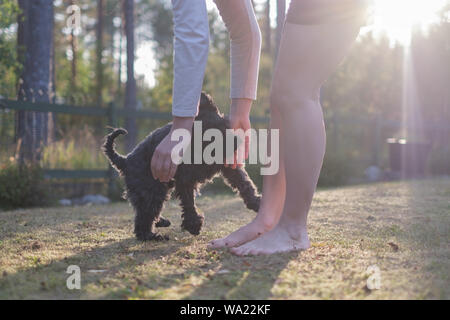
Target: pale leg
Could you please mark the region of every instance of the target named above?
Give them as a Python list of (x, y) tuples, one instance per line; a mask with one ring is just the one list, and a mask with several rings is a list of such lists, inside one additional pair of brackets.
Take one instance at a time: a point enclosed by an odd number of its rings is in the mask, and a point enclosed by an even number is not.
[[(279, 53), (279, 58), (274, 75), (272, 89), (271, 108), (279, 110), (282, 132), (280, 138), (284, 143), (284, 156), (280, 160), (284, 161), (286, 175), (282, 173), (271, 178), (266, 178), (263, 183), (275, 183), (272, 187), (263, 186), (263, 201), (273, 205), (273, 211), (268, 210), (270, 205), (262, 207), (256, 219), (251, 223), (225, 239), (228, 243), (237, 238), (239, 243), (248, 242), (231, 250), (236, 254), (264, 254), (308, 248), (310, 244), (307, 231), (307, 217), (319, 176), (325, 150), (325, 131), (322, 112), (319, 100), (320, 87), (343, 59), (357, 36), (361, 24), (355, 21), (336, 24), (310, 25), (301, 25), (286, 23)], [(268, 191), (283, 189), (283, 181), (286, 181), (286, 196), (281, 218), (277, 221), (281, 211), (276, 210), (284, 199), (279, 193)], [(247, 233), (246, 227), (256, 228), (255, 224), (262, 231), (269, 231), (252, 241), (246, 242), (255, 238), (255, 233)]]
[(278, 174), (272, 175), (267, 175), (263, 177), (263, 196), (261, 202), (260, 209), (255, 219), (250, 223), (246, 225), (224, 238), (214, 240), (209, 243), (209, 248), (233, 247), (244, 243), (254, 239), (273, 228), (278, 222), (283, 210), (284, 203), (286, 192), (286, 184), (284, 162), (284, 144), (281, 137), (283, 136), (281, 113), (278, 109), (271, 107), (271, 118), (270, 129), (279, 129), (280, 138), (279, 153), (280, 151), (279, 168)]

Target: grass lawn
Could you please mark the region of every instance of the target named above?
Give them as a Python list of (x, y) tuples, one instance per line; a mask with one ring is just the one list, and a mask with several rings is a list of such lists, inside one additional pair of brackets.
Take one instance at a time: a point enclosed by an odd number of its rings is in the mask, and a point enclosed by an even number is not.
[[(237, 257), (224, 250), (208, 251), (205, 246), (210, 239), (226, 235), (251, 219), (255, 214), (245, 209), (240, 198), (229, 195), (204, 195), (198, 198), (198, 205), (207, 218), (200, 236), (195, 237), (180, 230), (180, 209), (174, 201), (167, 204), (163, 214), (172, 221), (172, 226), (162, 232), (170, 235), (171, 241), (143, 243), (136, 241), (132, 233), (133, 212), (126, 203), (103, 206), (34, 209), (0, 212), (0, 299), (39, 299), (99, 299), (311, 299), (450, 299), (449, 271), (450, 267), (450, 179), (429, 180), (373, 184), (317, 191), (310, 214), (310, 234), (313, 246), (308, 251), (256, 257)], [(78, 265), (81, 269), (81, 290), (66, 289), (67, 269), (68, 265)], [(372, 265), (379, 266), (381, 278), (381, 289), (371, 291), (366, 288), (367, 268)]]

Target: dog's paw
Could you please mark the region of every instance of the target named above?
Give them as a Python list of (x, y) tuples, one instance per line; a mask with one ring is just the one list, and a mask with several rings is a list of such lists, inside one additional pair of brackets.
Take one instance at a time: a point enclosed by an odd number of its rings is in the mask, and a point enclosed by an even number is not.
[(256, 212), (258, 212), (260, 207), (261, 197), (259, 196), (246, 203), (247, 208)]
[(137, 239), (141, 241), (164, 241), (169, 240), (169, 237), (165, 235), (162, 235), (158, 233), (150, 233), (146, 234), (136, 234)]
[(154, 225), (157, 227), (168, 227), (172, 224), (171, 223), (169, 220), (162, 217), (160, 217), (158, 222)]
[(187, 231), (193, 235), (199, 235), (200, 232), (203, 225), (204, 220), (204, 216), (196, 216), (198, 217), (193, 217), (187, 218), (183, 220), (181, 225), (182, 229), (186, 230)]
[(153, 239), (153, 240), (160, 241), (165, 241), (169, 240), (169, 237), (166, 235), (162, 235), (158, 233), (155, 233)]

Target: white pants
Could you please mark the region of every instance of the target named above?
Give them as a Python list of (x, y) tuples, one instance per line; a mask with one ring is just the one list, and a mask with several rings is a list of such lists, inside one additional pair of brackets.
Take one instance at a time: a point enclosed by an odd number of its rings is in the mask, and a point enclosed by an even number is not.
[[(172, 115), (182, 117), (195, 117), (198, 112), (198, 107), (209, 50), (209, 24), (205, 0), (172, 0), (174, 27), (174, 70)], [(230, 35), (231, 47), (231, 81), (230, 98), (245, 98), (255, 100), (256, 96), (261, 43), (261, 33), (253, 9), (251, 0), (214, 0), (224, 21)]]

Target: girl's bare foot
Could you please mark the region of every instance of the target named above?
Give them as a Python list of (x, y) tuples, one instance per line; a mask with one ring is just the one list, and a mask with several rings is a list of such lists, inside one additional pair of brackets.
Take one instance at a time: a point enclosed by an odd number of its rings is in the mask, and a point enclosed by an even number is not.
[(260, 236), (265, 232), (268, 231), (267, 227), (263, 223), (258, 220), (253, 220), (253, 221), (237, 230), (224, 238), (216, 239), (208, 243), (208, 248), (222, 248), (227, 247), (229, 248), (241, 245), (245, 243), (255, 239)]
[(264, 234), (258, 238), (243, 245), (231, 249), (231, 252), (237, 255), (252, 255), (269, 254), (299, 250), (305, 250), (311, 247), (306, 228), (298, 229), (293, 231), (292, 227), (285, 227), (279, 224), (272, 230)]

